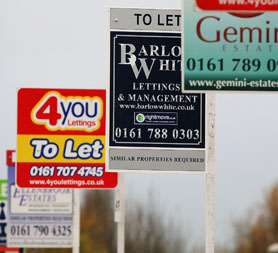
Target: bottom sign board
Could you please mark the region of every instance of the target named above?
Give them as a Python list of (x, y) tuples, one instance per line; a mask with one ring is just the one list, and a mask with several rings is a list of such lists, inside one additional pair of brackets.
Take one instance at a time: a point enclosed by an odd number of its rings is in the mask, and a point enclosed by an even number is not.
[(10, 247), (63, 248), (71, 248), (73, 240), (73, 189), (51, 188), (19, 188), (15, 183), (15, 166), (10, 165), (8, 168), (8, 199), (9, 203), (8, 208), (7, 244)]
[(5, 245), (7, 245), (7, 219), (8, 221), (7, 208), (8, 188), (8, 182), (5, 178), (4, 180), (0, 180), (0, 252), (13, 252), (17, 253), (19, 252), (19, 248), (9, 248)]
[[(146, 168), (152, 168), (152, 171), (168, 171), (172, 168), (175, 168), (175, 171), (184, 171), (185, 166), (188, 171), (202, 171), (205, 166), (205, 153), (201, 150), (161, 150), (139, 149), (135, 150), (129, 149), (116, 149), (110, 148), (110, 169), (117, 170), (119, 167), (123, 170), (134, 170), (138, 171), (142, 170), (146, 170)], [(159, 163), (159, 167), (155, 164)]]

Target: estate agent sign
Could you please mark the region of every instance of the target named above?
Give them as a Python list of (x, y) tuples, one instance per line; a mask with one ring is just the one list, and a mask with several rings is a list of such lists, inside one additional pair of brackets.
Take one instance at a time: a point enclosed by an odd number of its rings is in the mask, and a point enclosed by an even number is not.
[[(183, 0), (183, 11), (184, 15), (183, 40), (184, 46), (183, 91), (251, 91), (278, 91), (278, 37), (277, 16), (277, 12), (245, 12), (203, 11), (198, 8), (195, 0)], [(206, 1), (207, 5), (201, 1), (197, 1), (198, 5), (205, 6), (210, 5), (212, 1)], [(250, 1), (245, 1), (245, 6), (249, 6)]]
[(206, 123), (206, 115), (205, 111), (206, 97), (197, 93), (183, 94), (181, 82), (181, 37), (180, 33), (181, 19), (180, 10), (160, 10), (126, 9), (111, 8), (110, 13), (110, 78), (108, 100), (110, 104), (108, 116), (109, 152), (107, 159), (109, 169), (115, 171), (123, 170), (150, 171), (205, 171), (205, 163), (206, 133), (205, 127)]
[(50, 187), (93, 188), (114, 188), (117, 184), (117, 173), (105, 173), (105, 90), (42, 89), (33, 89), (23, 88), (18, 91), (18, 122), (17, 145), (17, 171), (16, 176), (18, 185), (22, 187), (39, 187), (46, 188)]
[(8, 177), (8, 210), (7, 215), (8, 219), (7, 234), (7, 244), (12, 247), (37, 247), (41, 248), (52, 247), (72, 247), (73, 243), (73, 216), (79, 214), (74, 214), (73, 201), (73, 189), (51, 188), (21, 188), (16, 185), (15, 180), (15, 164), (12, 158), (16, 151), (7, 151)]

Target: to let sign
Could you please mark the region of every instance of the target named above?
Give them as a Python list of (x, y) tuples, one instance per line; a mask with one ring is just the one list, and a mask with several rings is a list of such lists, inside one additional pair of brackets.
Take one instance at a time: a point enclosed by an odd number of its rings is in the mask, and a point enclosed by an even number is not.
[(183, 94), (181, 83), (181, 56), (180, 11), (176, 10), (118, 9), (113, 7), (110, 11), (110, 75), (109, 98), (109, 147), (108, 156), (109, 170), (117, 171), (121, 170), (148, 171), (205, 171), (205, 163), (206, 134), (205, 129), (206, 121), (205, 108), (206, 100), (205, 95), (197, 94)]
[(42, 187), (46, 188), (50, 187), (93, 188), (114, 188), (117, 184), (117, 173), (105, 173), (105, 90), (80, 90), (58, 89), (54, 90), (48, 89), (31, 89), (23, 88), (18, 91), (18, 121), (17, 144), (17, 184), (22, 187)]
[[(210, 91), (229, 91), (252, 92), (257, 91), (272, 92), (278, 92), (278, 43), (277, 14), (274, 12), (239, 12), (201, 11), (195, 7), (195, 0), (184, 0), (184, 21), (183, 42), (184, 46), (183, 59), (183, 92)], [(206, 2), (211, 4), (211, 0)]]

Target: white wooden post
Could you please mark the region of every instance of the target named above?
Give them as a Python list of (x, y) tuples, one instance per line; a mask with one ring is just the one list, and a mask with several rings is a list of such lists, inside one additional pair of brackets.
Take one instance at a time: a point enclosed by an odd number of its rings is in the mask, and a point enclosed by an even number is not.
[(73, 220), (73, 244), (72, 253), (79, 253), (80, 243), (80, 193), (79, 189), (75, 189), (73, 190), (74, 194), (74, 202), (73, 213), (74, 211)]
[(118, 187), (115, 192), (115, 222), (117, 222), (117, 253), (124, 253), (125, 251), (125, 174), (123, 173), (119, 173), (118, 176)]
[(208, 119), (207, 123), (208, 139), (207, 138), (208, 144), (207, 161), (206, 184), (206, 249), (205, 253), (214, 253), (215, 244), (214, 221), (214, 178), (215, 170), (214, 172), (215, 162), (215, 95), (210, 93), (207, 97), (208, 101), (207, 106), (208, 104)]

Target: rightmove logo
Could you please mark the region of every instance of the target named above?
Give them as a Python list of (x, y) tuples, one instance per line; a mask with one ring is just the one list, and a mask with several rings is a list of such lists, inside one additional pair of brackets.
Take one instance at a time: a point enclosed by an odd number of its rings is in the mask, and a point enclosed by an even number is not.
[(134, 124), (137, 125), (177, 125), (178, 123), (178, 116), (176, 112), (135, 112), (134, 115)]
[(136, 115), (136, 121), (139, 123), (143, 123), (145, 120), (145, 118), (144, 114), (140, 113)]

